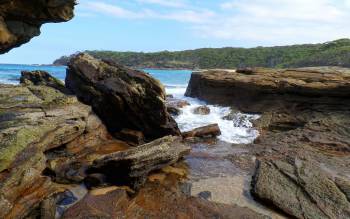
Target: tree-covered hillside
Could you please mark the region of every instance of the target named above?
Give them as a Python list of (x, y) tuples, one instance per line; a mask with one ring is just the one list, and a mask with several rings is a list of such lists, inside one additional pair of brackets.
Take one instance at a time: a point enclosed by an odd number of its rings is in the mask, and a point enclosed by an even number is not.
[[(318, 66), (339, 66), (350, 67), (350, 39), (342, 39), (321, 44), (309, 44), (288, 46), (268, 47), (258, 47), (249, 49), (241, 48), (209, 48), (172, 52), (167, 51), (151, 53), (125, 52), (103, 51), (85, 51), (97, 58), (106, 59), (110, 59), (127, 66), (141, 68), (179, 68), (198, 69), (221, 68), (256, 67), (295, 67)], [(57, 65), (66, 65), (70, 57), (64, 56), (54, 62)]]

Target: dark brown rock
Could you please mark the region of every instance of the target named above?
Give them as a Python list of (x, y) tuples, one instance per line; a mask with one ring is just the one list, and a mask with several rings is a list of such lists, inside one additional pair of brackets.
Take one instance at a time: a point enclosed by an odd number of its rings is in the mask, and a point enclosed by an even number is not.
[(20, 83), (27, 86), (31, 85), (42, 86), (46, 86), (54, 88), (64, 93), (69, 93), (65, 86), (63, 82), (51, 76), (48, 72), (42, 71), (30, 71), (32, 72), (26, 71), (22, 71), (21, 74)]
[(129, 186), (137, 190), (145, 181), (150, 172), (175, 163), (190, 151), (190, 148), (182, 143), (181, 137), (167, 136), (144, 145), (124, 151), (111, 154), (103, 157), (94, 161), (93, 167), (88, 170), (89, 173), (101, 173), (107, 176), (107, 180), (110, 184), (121, 186)]
[(179, 108), (172, 106), (167, 106), (167, 111), (170, 115), (175, 116), (177, 116), (181, 114), (181, 110)]
[(40, 28), (42, 24), (52, 22), (64, 22), (73, 18), (73, 11), (75, 3), (75, 0), (51, 0), (47, 1), (37, 0), (3, 0), (0, 4), (0, 53), (4, 53), (15, 47), (27, 42), (32, 38), (40, 34)]
[(185, 138), (200, 137), (198, 138), (209, 137), (216, 137), (222, 134), (218, 125), (219, 124), (212, 124), (207, 126), (197, 128), (191, 131), (186, 132), (182, 133), (182, 136)]
[(81, 101), (92, 106), (95, 111), (106, 125), (111, 133), (115, 133), (125, 128), (131, 129), (143, 132), (146, 138), (150, 139), (154, 139), (168, 135), (179, 135), (179, 130), (176, 123), (168, 113), (165, 106), (165, 94), (164, 87), (156, 80), (149, 75), (143, 72), (126, 68), (111, 62), (98, 60), (87, 54), (79, 54), (71, 60), (67, 73), (66, 86), (76, 94)]
[(115, 134), (115, 137), (126, 142), (127, 142), (132, 145), (139, 145), (145, 143), (145, 138), (142, 132), (128, 129), (124, 129), (119, 132)]
[(195, 114), (204, 115), (206, 115), (210, 114), (210, 108), (206, 106), (201, 106), (196, 108), (193, 110), (194, 115)]

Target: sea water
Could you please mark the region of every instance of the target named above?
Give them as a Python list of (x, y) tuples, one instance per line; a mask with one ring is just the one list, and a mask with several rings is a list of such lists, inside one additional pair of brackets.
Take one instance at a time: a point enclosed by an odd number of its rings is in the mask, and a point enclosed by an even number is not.
[[(181, 131), (188, 131), (203, 126), (216, 123), (218, 124), (221, 130), (222, 134), (219, 139), (225, 142), (237, 144), (247, 144), (252, 142), (259, 135), (258, 131), (253, 128), (251, 121), (260, 117), (256, 115), (237, 114), (237, 118), (240, 122), (229, 120), (224, 120), (223, 117), (229, 114), (232, 110), (228, 107), (224, 107), (213, 105), (209, 105), (199, 100), (194, 98), (185, 97), (184, 95), (192, 73), (190, 70), (166, 70), (144, 69), (144, 71), (161, 81), (165, 86), (167, 94), (171, 94), (176, 98), (188, 101), (190, 105), (183, 108), (181, 114), (175, 118)], [(11, 84), (19, 84), (20, 72), (24, 70), (28, 71), (39, 70), (43, 70), (48, 72), (60, 80), (64, 81), (66, 73), (66, 67), (62, 66), (48, 66), (28, 65), (0, 64), (0, 83)], [(211, 111), (209, 115), (197, 115), (193, 113), (194, 108), (204, 105), (207, 105)]]

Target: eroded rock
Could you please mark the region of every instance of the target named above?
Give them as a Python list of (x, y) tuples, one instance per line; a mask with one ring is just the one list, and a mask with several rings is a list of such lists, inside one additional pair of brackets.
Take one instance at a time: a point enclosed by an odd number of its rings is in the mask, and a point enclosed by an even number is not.
[(80, 100), (92, 106), (94, 110), (106, 125), (111, 133), (115, 133), (125, 128), (127, 128), (143, 132), (146, 138), (150, 139), (154, 139), (168, 135), (179, 135), (179, 130), (176, 123), (168, 113), (165, 104), (165, 94), (164, 87), (156, 80), (149, 75), (143, 72), (126, 68), (111, 62), (98, 60), (87, 54), (79, 54), (71, 60), (67, 73), (66, 86), (76, 94)]
[(229, 205), (213, 203), (203, 199), (187, 196), (175, 188), (162, 185), (158, 183), (148, 183), (145, 187), (140, 190), (134, 198), (129, 197), (126, 190), (115, 187), (111, 187), (92, 191), (81, 201), (68, 210), (63, 217), (64, 219), (73, 218), (111, 218), (165, 218), (217, 218), (238, 219), (242, 218), (251, 219), (267, 218), (247, 208)]
[(137, 190), (146, 181), (148, 174), (152, 171), (160, 169), (164, 167), (175, 163), (190, 151), (190, 148), (182, 143), (182, 137), (168, 136), (143, 145), (124, 151), (111, 154), (103, 157), (94, 161), (93, 167), (87, 172), (92, 173), (103, 173), (107, 178), (108, 182), (114, 185), (122, 186), (127, 185)]
[(196, 108), (193, 110), (194, 115), (195, 114), (204, 115), (209, 115), (210, 113), (210, 108), (207, 106), (201, 106)]
[(317, 163), (315, 164), (306, 160), (302, 160), (295, 158), (288, 161), (280, 160), (264, 161), (260, 161), (253, 183), (253, 192), (256, 196), (277, 206), (285, 212), (297, 218), (340, 218), (344, 219), (350, 217), (350, 203), (346, 195), (337, 185), (330, 176), (328, 176), (322, 171), (320, 171)]
[(219, 124), (212, 124), (207, 126), (197, 128), (191, 131), (186, 132), (182, 133), (182, 136), (185, 138), (190, 138), (197, 137), (201, 138), (206, 137), (216, 137), (222, 134), (218, 125)]
[(64, 93), (69, 93), (65, 86), (63, 82), (51, 76), (48, 72), (42, 71), (22, 71), (21, 74), (20, 83), (23, 85), (29, 86), (30, 85), (34, 85), (38, 86), (38, 85), (51, 87), (56, 89)]

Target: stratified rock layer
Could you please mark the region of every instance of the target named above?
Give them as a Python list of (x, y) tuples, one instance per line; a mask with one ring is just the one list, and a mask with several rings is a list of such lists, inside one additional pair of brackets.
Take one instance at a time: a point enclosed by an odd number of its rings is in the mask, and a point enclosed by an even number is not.
[(276, 206), (287, 214), (297, 218), (349, 218), (350, 204), (348, 195), (350, 180), (350, 112), (350, 70), (336, 67), (321, 67), (317, 68), (289, 69), (266, 69), (260, 68), (236, 71), (218, 70), (193, 73), (186, 95), (206, 100), (211, 103), (218, 103), (231, 106), (245, 112), (252, 112), (261, 114), (261, 118), (254, 122), (255, 127), (260, 131), (261, 135), (254, 143), (247, 146), (258, 162), (254, 178), (252, 182), (252, 191), (255, 196), (264, 203)]
[(4, 53), (15, 47), (19, 46), (27, 42), (32, 38), (40, 34), (40, 28), (42, 24), (52, 22), (64, 22), (70, 20), (74, 16), (73, 12), (75, 3), (75, 0), (50, 0), (46, 1), (40, 0), (2, 0), (0, 4), (0, 53)]
[(214, 103), (224, 104), (226, 105), (231, 104), (244, 111), (266, 112), (268, 109), (284, 106), (290, 107), (308, 100), (312, 104), (326, 104), (330, 102), (337, 102), (341, 105), (340, 99), (347, 99), (350, 95), (350, 70), (345, 68), (329, 67), (314, 68), (290, 69), (269, 69), (261, 68), (251, 69), (248, 74), (246, 71), (211, 70), (193, 73), (188, 88), (186, 92), (186, 96), (195, 97)]
[(88, 135), (99, 130), (91, 127), (89, 122), (94, 116), (90, 107), (79, 102), (76, 97), (66, 95), (55, 89), (45, 86), (19, 86), (1, 85), (0, 92), (0, 205), (1, 209), (0, 214), (0, 218), (23, 218), (46, 197), (60, 190), (60, 186), (54, 184), (44, 171), (47, 167), (46, 161), (48, 160), (44, 153), (66, 144), (85, 135)]
[(98, 60), (86, 54), (80, 54), (71, 60), (67, 73), (66, 86), (76, 94), (81, 101), (92, 106), (94, 110), (104, 122), (111, 133), (120, 132), (123, 128), (127, 128), (143, 132), (146, 138), (150, 139), (154, 139), (168, 135), (179, 135), (179, 130), (176, 123), (167, 111), (165, 104), (165, 94), (164, 87), (156, 80), (149, 75), (143, 72), (126, 68), (110, 62)]
[(148, 174), (152, 171), (157, 170), (175, 163), (184, 156), (190, 152), (190, 148), (182, 143), (182, 138), (177, 136), (167, 136), (144, 145), (125, 151), (114, 153), (101, 158), (94, 161), (93, 169), (88, 172), (93, 172), (102, 173), (107, 176), (107, 181), (109, 181), (115, 185), (126, 185), (130, 186), (134, 189), (138, 189), (146, 181)]

